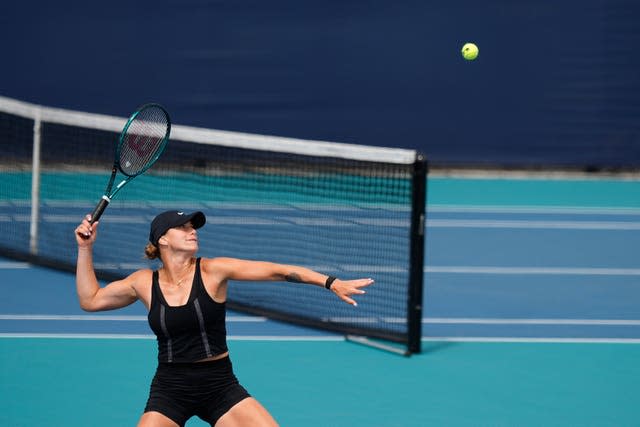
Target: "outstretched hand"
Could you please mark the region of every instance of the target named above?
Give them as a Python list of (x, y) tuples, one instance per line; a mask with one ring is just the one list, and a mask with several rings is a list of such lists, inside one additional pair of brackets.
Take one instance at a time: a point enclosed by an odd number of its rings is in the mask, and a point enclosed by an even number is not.
[(75, 235), (77, 243), (79, 247), (87, 247), (91, 246), (95, 242), (97, 234), (97, 230), (99, 223), (98, 221), (92, 224), (90, 223), (91, 215), (86, 215), (82, 222), (78, 226), (75, 230)]
[(345, 302), (357, 308), (357, 302), (350, 297), (353, 295), (362, 295), (366, 293), (362, 288), (366, 287), (374, 283), (374, 280), (370, 278), (365, 279), (345, 280), (336, 279), (332, 284), (330, 288), (337, 296)]

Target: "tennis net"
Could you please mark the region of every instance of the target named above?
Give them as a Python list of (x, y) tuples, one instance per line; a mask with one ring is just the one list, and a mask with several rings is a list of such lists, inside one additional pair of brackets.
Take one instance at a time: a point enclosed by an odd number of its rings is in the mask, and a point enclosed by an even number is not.
[[(199, 231), (201, 256), (225, 256), (300, 265), (343, 279), (371, 277), (376, 281), (354, 309), (323, 289), (287, 283), (244, 283), (230, 286), (228, 304), (229, 308), (309, 326), (407, 344), (409, 352), (419, 352), (423, 277), (424, 217), (427, 167), (424, 158), (416, 151), (256, 135), (174, 125), (169, 145), (155, 166), (118, 194), (101, 219), (100, 235), (94, 250), (95, 266), (100, 279), (117, 279), (139, 268), (158, 268), (156, 263), (142, 259), (151, 219), (164, 209), (203, 210), (207, 216), (207, 225)], [(73, 271), (77, 254), (73, 231), (82, 216), (92, 210), (104, 190), (110, 171), (115, 144), (126, 118), (48, 108), (0, 97), (0, 138), (3, 148), (0, 194), (0, 230), (5, 238), (0, 247), (2, 255)]]

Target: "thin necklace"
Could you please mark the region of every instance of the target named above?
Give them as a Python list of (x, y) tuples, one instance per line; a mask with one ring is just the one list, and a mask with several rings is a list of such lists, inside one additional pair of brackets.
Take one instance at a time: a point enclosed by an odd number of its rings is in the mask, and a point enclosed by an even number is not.
[(176, 286), (180, 286), (183, 284), (182, 283), (189, 273), (193, 264), (193, 258), (191, 258), (189, 263), (185, 271), (182, 275), (180, 279), (176, 282), (175, 283)]

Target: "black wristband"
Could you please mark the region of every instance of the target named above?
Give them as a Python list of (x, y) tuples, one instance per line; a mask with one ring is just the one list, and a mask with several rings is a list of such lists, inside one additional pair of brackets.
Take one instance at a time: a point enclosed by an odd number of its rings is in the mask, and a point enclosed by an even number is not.
[(333, 283), (337, 278), (333, 276), (329, 276), (326, 280), (325, 284), (325, 288), (328, 289), (330, 289)]

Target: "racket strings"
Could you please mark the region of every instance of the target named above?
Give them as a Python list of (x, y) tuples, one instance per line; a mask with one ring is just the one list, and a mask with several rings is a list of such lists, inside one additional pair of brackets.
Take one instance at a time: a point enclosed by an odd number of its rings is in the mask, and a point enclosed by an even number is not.
[(165, 111), (160, 107), (153, 105), (141, 110), (131, 122), (124, 136), (119, 158), (120, 164), (120, 169), (125, 175), (132, 176), (140, 174), (153, 164), (162, 151), (166, 142), (169, 126), (169, 120)]

